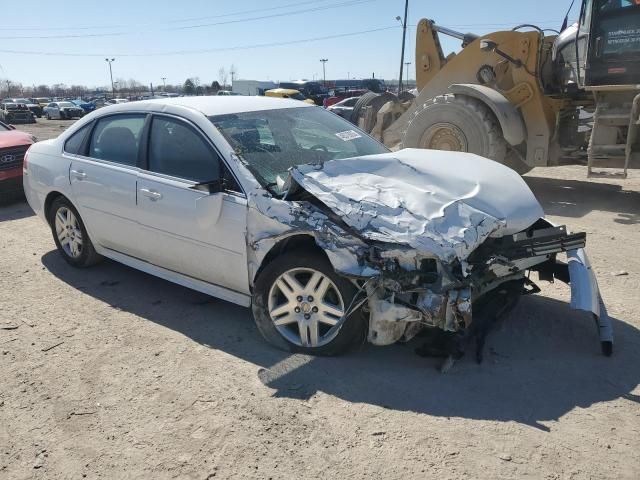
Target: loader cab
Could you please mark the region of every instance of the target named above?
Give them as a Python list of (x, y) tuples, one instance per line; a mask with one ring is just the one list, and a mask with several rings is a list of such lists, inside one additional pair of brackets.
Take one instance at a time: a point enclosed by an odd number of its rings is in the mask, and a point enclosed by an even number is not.
[(606, 85), (629, 85), (639, 83), (640, 75), (640, 0), (583, 0), (577, 27), (576, 46), (578, 61), (577, 81), (580, 87), (592, 87)]

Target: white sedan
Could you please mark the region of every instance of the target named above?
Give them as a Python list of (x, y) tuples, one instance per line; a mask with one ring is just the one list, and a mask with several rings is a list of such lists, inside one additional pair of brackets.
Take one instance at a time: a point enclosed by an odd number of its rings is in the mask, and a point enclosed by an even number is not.
[[(114, 105), (87, 115), (55, 139), (34, 144), (24, 161), (24, 187), (30, 207), (49, 225), (61, 256), (74, 267), (87, 267), (106, 257), (168, 280), (253, 309), (254, 318), (262, 335), (277, 347), (314, 354), (337, 354), (366, 340), (379, 346), (408, 340), (422, 330), (441, 332), (455, 348), (450, 357), (460, 356), (461, 340), (514, 304), (520, 295), (536, 291), (528, 272), (537, 270), (541, 279), (571, 281), (573, 307), (591, 312), (597, 319), (603, 351), (611, 353), (612, 330), (584, 249), (585, 233), (571, 233), (546, 221), (538, 201), (518, 174), (495, 162), (467, 153), (420, 150), (392, 152), (342, 118), (301, 102), (261, 97), (221, 96), (164, 99)], [(558, 261), (566, 254), (569, 264)]]

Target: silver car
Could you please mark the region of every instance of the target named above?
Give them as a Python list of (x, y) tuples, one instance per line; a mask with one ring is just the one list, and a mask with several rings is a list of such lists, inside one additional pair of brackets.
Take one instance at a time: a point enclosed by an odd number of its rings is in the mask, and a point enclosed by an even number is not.
[(71, 102), (67, 101), (50, 102), (43, 110), (44, 115), (48, 120), (53, 119), (65, 119), (80, 118), (85, 114), (84, 110)]
[(176, 283), (251, 308), (260, 333), (274, 346), (312, 354), (337, 354), (365, 341), (381, 346), (410, 339), (422, 330), (443, 332), (448, 338), (465, 338), (483, 318), (504, 312), (519, 296), (537, 291), (528, 274), (535, 270), (541, 279), (571, 282), (572, 307), (590, 312), (597, 320), (604, 353), (611, 353), (612, 329), (585, 252), (585, 233), (570, 233), (544, 219), (540, 205), (519, 174), (496, 162), (468, 153), (420, 150), (391, 151), (343, 119), (302, 102), (265, 97), (217, 96), (153, 100), (110, 106), (87, 115), (57, 138), (34, 144), (25, 159), (24, 186), (30, 206), (50, 226), (55, 244), (66, 262), (76, 267), (87, 267), (106, 257)]

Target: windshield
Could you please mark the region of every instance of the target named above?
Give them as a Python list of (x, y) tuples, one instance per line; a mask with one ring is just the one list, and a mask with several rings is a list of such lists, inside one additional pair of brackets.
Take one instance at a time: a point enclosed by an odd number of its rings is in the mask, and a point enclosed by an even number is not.
[(282, 181), (286, 178), (288, 170), (293, 166), (365, 155), (388, 153), (388, 149), (347, 121), (320, 108), (309, 107), (305, 108), (292, 108), (223, 115), (208, 117), (230, 144), (236, 153), (245, 163), (263, 186), (272, 186), (277, 184), (279, 176)]
[(70, 102), (58, 102), (58, 106), (61, 107), (74, 107), (77, 106)]
[(23, 108), (24, 107), (20, 104), (14, 103), (6, 103), (5, 106), (7, 110), (15, 110)]
[(28, 100), (23, 98), (16, 98), (18, 99), (13, 99), (14, 104), (15, 103), (20, 103), (28, 104), (32, 103)]

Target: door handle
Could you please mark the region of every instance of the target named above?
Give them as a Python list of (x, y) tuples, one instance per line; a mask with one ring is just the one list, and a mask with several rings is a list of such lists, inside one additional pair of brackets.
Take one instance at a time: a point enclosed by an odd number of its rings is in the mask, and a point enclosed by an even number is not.
[(149, 198), (153, 201), (157, 200), (162, 198), (162, 194), (159, 192), (145, 188), (141, 188), (140, 191), (143, 195)]
[(80, 170), (75, 170), (71, 169), (70, 172), (73, 176), (79, 180), (85, 179), (87, 176), (88, 175), (84, 172)]

